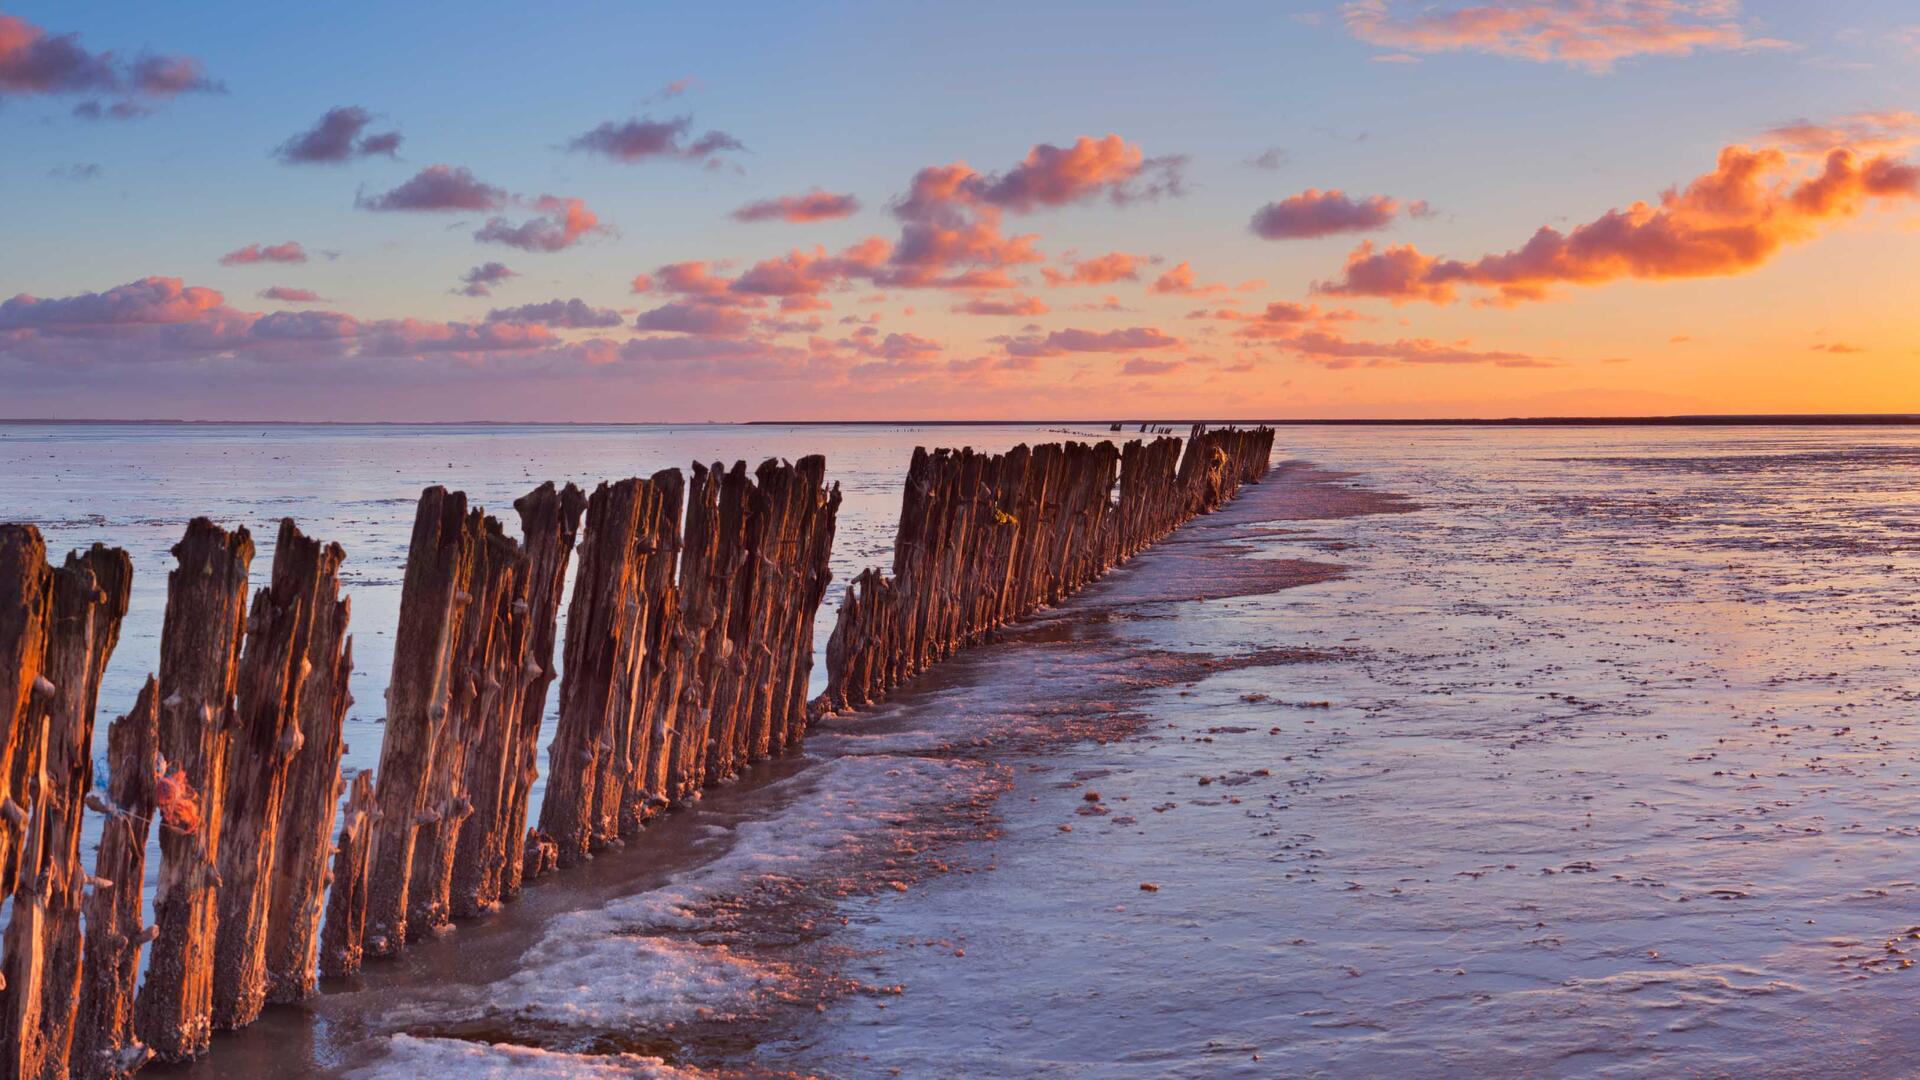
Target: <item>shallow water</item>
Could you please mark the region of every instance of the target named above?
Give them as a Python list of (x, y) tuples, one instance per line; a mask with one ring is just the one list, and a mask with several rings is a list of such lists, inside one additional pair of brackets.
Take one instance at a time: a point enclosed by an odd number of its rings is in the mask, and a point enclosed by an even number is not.
[[(826, 723), (802, 758), (762, 770), (653, 828), (634, 847), (532, 889), (521, 903), (320, 1000), (220, 1042), (200, 1073), (503, 1075), (790, 1071), (840, 1076), (1611, 1075), (1910, 1075), (1920, 1068), (1920, 1040), (1908, 1021), (1920, 904), (1915, 655), (1920, 653), (1920, 514), (1912, 489), (1920, 432), (1840, 429), (1287, 429), (1279, 452), (1348, 477), (1293, 466), (1063, 606), (943, 669), (890, 705)], [(866, 459), (868, 522), (836, 555), (843, 582), (858, 544), (884, 550), (906, 451), (918, 439), (998, 447), (1040, 432), (973, 432), (764, 431), (768, 453), (828, 452), (831, 477)], [(618, 432), (564, 470), (550, 439), (467, 453), (497, 464), (454, 480), (500, 504), (536, 479), (641, 473), (707, 450), (637, 452)], [(406, 499), (440, 467), (342, 435), (331, 451), (371, 468), (401, 467)], [(190, 499), (59, 538), (115, 537), (140, 514), (170, 518), (139, 567), (155, 567)], [(0, 485), (0, 518), (24, 501), (88, 515), (85, 490), (24, 489)], [(285, 495), (320, 516), (379, 485), (341, 482)], [(275, 467), (253, 465), (217, 507), (242, 510)], [(1406, 507), (1355, 496), (1354, 487), (1408, 497)], [(343, 527), (375, 515), (336, 508)]]

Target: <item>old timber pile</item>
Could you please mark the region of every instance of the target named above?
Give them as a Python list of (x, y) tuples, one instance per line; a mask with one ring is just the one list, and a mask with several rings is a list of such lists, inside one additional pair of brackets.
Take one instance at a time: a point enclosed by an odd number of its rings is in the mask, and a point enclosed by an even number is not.
[[(124, 551), (97, 544), (54, 567), (34, 525), (0, 524), (0, 894), (12, 902), (0, 966), (0, 1080), (128, 1077), (150, 1061), (185, 1062), (209, 1051), (213, 1032), (247, 1026), (267, 1007), (311, 996), (319, 984), (517, 897), (526, 882), (632, 840), (649, 821), (765, 759), (794, 751), (818, 716), (871, 703), (1007, 622), (1062, 599), (1267, 472), (1272, 429), (1195, 429), (1187, 440), (1047, 444), (991, 456), (968, 449), (916, 450), (906, 483), (891, 575), (869, 568), (846, 589), (827, 648), (828, 686), (810, 703), (806, 695), (840, 499), (821, 458), (673, 469), (582, 490), (545, 484), (515, 502), (519, 539), (461, 493), (428, 487), (418, 502), (404, 577), (378, 770), (344, 781), (341, 766), (353, 651), (338, 573), (346, 552), (281, 521), (266, 584), (247, 595), (254, 547), (248, 531), (195, 518), (173, 551), (157, 673), (107, 730), (105, 784), (96, 787), (93, 753), (98, 689), (128, 608), (133, 565)], [(557, 674), (558, 717), (537, 824), (529, 826), (540, 730)], [(102, 821), (91, 871), (82, 862), (81, 835), (89, 810)], [(143, 898), (149, 836), (159, 831), (157, 889)], [(565, 643), (556, 632), (571, 569)]]

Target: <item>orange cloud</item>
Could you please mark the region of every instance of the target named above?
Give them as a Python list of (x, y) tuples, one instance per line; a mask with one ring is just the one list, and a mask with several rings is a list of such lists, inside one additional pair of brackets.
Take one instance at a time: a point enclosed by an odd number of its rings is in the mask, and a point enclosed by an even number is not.
[(1168, 295), (1211, 295), (1227, 291), (1227, 286), (1219, 283), (1199, 284), (1189, 262), (1183, 261), (1176, 266), (1160, 275), (1149, 288), (1152, 293)]
[(976, 298), (950, 309), (956, 313), (990, 316), (1012, 316), (1021, 317), (1045, 314), (1051, 309), (1037, 297), (1022, 295), (1015, 295), (1004, 299)]
[(607, 228), (599, 223), (597, 216), (581, 199), (543, 195), (532, 205), (541, 216), (516, 225), (501, 217), (490, 218), (474, 235), (476, 241), (501, 243), (528, 251), (554, 252), (566, 249), (587, 236), (607, 233)]
[(251, 244), (227, 253), (220, 258), (220, 263), (227, 266), (246, 265), (266, 262), (298, 264), (308, 262), (308, 255), (298, 242), (290, 241), (281, 244), (266, 246), (257, 243)]
[(1786, 41), (1750, 36), (1739, 20), (1739, 0), (1538, 0), (1418, 9), (1417, 13), (1396, 14), (1410, 5), (1379, 0), (1353, 0), (1340, 9), (1348, 30), (1362, 41), (1385, 48), (1418, 53), (1472, 51), (1538, 62), (1556, 62), (1598, 73), (1608, 72), (1618, 61), (1640, 56), (1686, 56), (1698, 51), (1741, 51), (1792, 47)]
[(993, 339), (1002, 346), (1010, 357), (1041, 357), (1083, 352), (1117, 352), (1169, 348), (1181, 345), (1181, 340), (1152, 327), (1133, 327), (1103, 332), (1074, 328), (1053, 331), (1043, 336), (1035, 334)]
[(1041, 272), (1048, 283), (1055, 286), (1107, 284), (1123, 280), (1137, 280), (1139, 268), (1143, 260), (1131, 254), (1114, 252), (1091, 259), (1068, 262), (1068, 271), (1064, 272), (1044, 267)]
[(1832, 223), (1860, 215), (1871, 201), (1920, 197), (1920, 167), (1882, 155), (1864, 159), (1845, 147), (1829, 151), (1815, 175), (1794, 175), (1794, 164), (1782, 150), (1734, 146), (1722, 150), (1715, 170), (1661, 196), (1656, 206), (1640, 201), (1563, 232), (1542, 226), (1522, 248), (1465, 262), (1428, 256), (1408, 244), (1380, 250), (1365, 242), (1349, 256), (1341, 278), (1315, 284), (1317, 293), (1379, 297), (1395, 301), (1452, 302), (1463, 285), (1492, 290), (1501, 303), (1543, 299), (1553, 285), (1596, 284), (1625, 279), (1655, 280), (1732, 275), (1763, 265), (1785, 245), (1809, 241)]

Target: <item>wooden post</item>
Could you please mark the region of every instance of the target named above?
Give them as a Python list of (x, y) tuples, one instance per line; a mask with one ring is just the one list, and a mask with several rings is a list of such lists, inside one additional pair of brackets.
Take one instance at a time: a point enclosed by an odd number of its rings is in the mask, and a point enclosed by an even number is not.
[(160, 837), (162, 864), (153, 904), (157, 932), (137, 1006), (138, 1035), (165, 1062), (184, 1062), (207, 1051), (210, 1036), (213, 954), (218, 919), (215, 898), (228, 734), (232, 729), (237, 668), (244, 626), (247, 576), (254, 545), (244, 527), (228, 532), (204, 518), (195, 518), (173, 552), (180, 565), (170, 574), (161, 646), (159, 746), (167, 768)]
[(553, 660), (559, 602), (586, 498), (574, 484), (558, 491), (550, 481), (517, 501), (527, 562), (511, 605), (525, 612), (515, 651), (494, 663), (495, 679), (518, 687), (517, 694), (507, 694), (489, 714), (490, 724), (469, 758), (466, 784), (474, 812), (461, 831), (452, 884), (452, 912), (455, 918), (472, 918), (519, 892), (529, 791), (537, 775), (535, 754), (549, 686), (554, 679)]
[(517, 717), (524, 687), (531, 680), (525, 669), (526, 624), (529, 608), (525, 598), (526, 556), (518, 543), (505, 536), (499, 522), (490, 516), (480, 518), (468, 600), (450, 663), (452, 693), (447, 714), (433, 741), (426, 790), (426, 807), (417, 836), (408, 894), (408, 937), (418, 937), (451, 922), (451, 888), (460, 835), (474, 808), (466, 789), (469, 754), (484, 750), (490, 737), (497, 747), (508, 725), (507, 716)]
[[(351, 604), (338, 595), (338, 568), (345, 554), (336, 544), (324, 547), (305, 540), (300, 546), (301, 564), (312, 559), (316, 577), (307, 601), (311, 609), (303, 652), (305, 674), (295, 704), (299, 748), (288, 774), (277, 827), (265, 939), (266, 1000), (284, 1004), (311, 996), (316, 986), (315, 959), (324, 904), (335, 819), (341, 794), (340, 762), (345, 750), (342, 727), (352, 700), (348, 687), (352, 666), (352, 640), (347, 634)], [(280, 555), (276, 553), (275, 574), (280, 575)]]
[(29, 820), (22, 802), (32, 800), (25, 786), (39, 772), (42, 740), (37, 725), (29, 723), (44, 665), (52, 597), (52, 571), (46, 561), (46, 548), (36, 527), (30, 525), (0, 524), (0, 896), (11, 896), (18, 878), (21, 843)]
[(147, 938), (142, 921), (143, 890), (149, 829), (154, 811), (154, 785), (159, 728), (158, 692), (154, 678), (147, 678), (131, 711), (110, 724), (108, 736), (108, 798), (93, 883), (84, 911), (86, 930), (82, 982), (69, 1066), (77, 1080), (122, 1080), (140, 1069), (153, 1054), (136, 1036), (134, 1015), (140, 948)]
[(372, 772), (362, 771), (354, 776), (334, 851), (325, 925), (322, 935), (319, 965), (322, 977), (336, 978), (354, 975), (362, 968), (373, 835), (379, 812)]
[[(237, 726), (228, 745), (219, 874), (219, 917), (213, 987), (214, 1028), (227, 1031), (251, 1024), (266, 1003), (269, 918), (279, 877), (288, 872), (305, 874), (310, 866), (279, 866), (290, 771), (306, 755), (306, 728), (321, 734), (310, 756), (321, 766), (305, 779), (332, 791), (338, 767), (338, 708), (344, 708), (344, 686), (337, 683), (340, 637), (334, 624), (345, 616), (339, 606), (337, 573), (345, 552), (336, 544), (325, 545), (302, 534), (291, 519), (281, 520), (269, 585), (256, 592), (239, 670)], [(310, 808), (293, 826), (325, 836), (331, 831), (331, 813), (316, 821)], [(315, 636), (324, 637), (333, 648), (315, 659)], [(325, 688), (321, 695), (309, 695), (309, 682)], [(303, 707), (318, 710), (321, 717), (302, 716)]]
[(425, 489), (418, 505), (403, 584), (377, 787), (370, 868), (365, 885), (365, 941), (352, 946), (351, 955), (393, 956), (405, 948), (410, 879), (418, 830), (427, 819), (428, 779), (435, 743), (447, 720), (452, 688), (451, 659), (469, 602), (479, 529), (467, 512), (465, 495), (436, 486)]
[(4, 989), (0, 991), (0, 1076), (10, 1079), (66, 1076), (82, 976), (81, 906), (89, 876), (81, 867), (79, 848), (85, 799), (92, 787), (92, 738), (99, 681), (114, 647), (127, 605), (133, 566), (125, 552), (95, 544), (85, 555), (71, 553), (62, 567), (49, 570), (51, 602), (47, 608), (42, 662), (30, 685), (26, 730), (37, 733), (37, 763), (16, 759), (15, 766), (27, 766), (19, 792), (28, 798), (30, 813), (19, 850), (20, 866), (12, 896), (12, 914), (5, 932)]

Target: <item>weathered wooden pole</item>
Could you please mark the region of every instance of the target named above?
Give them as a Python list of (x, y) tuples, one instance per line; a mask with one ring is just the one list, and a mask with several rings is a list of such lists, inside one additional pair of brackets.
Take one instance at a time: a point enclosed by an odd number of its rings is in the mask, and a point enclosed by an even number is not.
[[(315, 562), (314, 586), (307, 598), (311, 610), (303, 652), (303, 677), (295, 704), (299, 747), (288, 773), (277, 826), (265, 940), (266, 1000), (284, 1004), (311, 996), (316, 986), (315, 959), (329, 873), (333, 827), (342, 790), (340, 763), (344, 753), (343, 724), (352, 700), (348, 687), (353, 664), (351, 639), (347, 633), (351, 604), (339, 595), (338, 568), (345, 555), (336, 545), (321, 548), (309, 540), (300, 545), (301, 559)], [(281, 571), (276, 552), (276, 577)]]
[(410, 883), (418, 831), (428, 819), (428, 780), (435, 744), (447, 721), (455, 676), (451, 663), (466, 611), (473, 598), (470, 590), (479, 541), (478, 513), (468, 514), (465, 495), (436, 486), (425, 489), (418, 505), (404, 577), (379, 770), (364, 921), (365, 941), (356, 943), (351, 955), (393, 956), (405, 948)]
[(131, 711), (108, 726), (108, 802), (100, 807), (105, 815), (92, 886), (83, 911), (86, 931), (82, 981), (69, 1066), (76, 1080), (122, 1080), (140, 1069), (153, 1054), (135, 1033), (135, 1006), (140, 947), (148, 938), (142, 917), (147, 842), (154, 810), (154, 791), (159, 722), (157, 683), (148, 677)]
[(36, 733), (38, 762), (31, 765), (18, 789), (31, 809), (19, 849), (20, 867), (13, 891), (11, 916), (4, 935), (4, 984), (0, 991), (0, 1076), (33, 1078), (66, 1076), (81, 983), (83, 954), (81, 908), (89, 876), (81, 867), (79, 848), (85, 801), (93, 782), (91, 747), (100, 679), (114, 647), (127, 605), (133, 566), (125, 552), (96, 544), (85, 554), (71, 553), (62, 567), (49, 570), (51, 603), (46, 609), (42, 662), (30, 685), (25, 729)]
[[(269, 585), (255, 594), (239, 669), (236, 727), (228, 744), (218, 891), (219, 915), (213, 989), (214, 1028), (231, 1031), (254, 1022), (267, 1000), (269, 925), (277, 879), (285, 872), (304, 873), (309, 867), (280, 867), (289, 776), (296, 763), (309, 754), (305, 732), (310, 726), (323, 735), (312, 749), (316, 786), (337, 776), (338, 716), (345, 688), (337, 684), (340, 637), (333, 624), (345, 615), (338, 602), (338, 569), (345, 553), (337, 544), (323, 544), (302, 534), (291, 519), (281, 520)], [(331, 830), (331, 814), (317, 821), (310, 810), (292, 825), (326, 836)], [(335, 648), (315, 659), (315, 635), (324, 636)], [(317, 681), (326, 688), (323, 694), (309, 695), (308, 684)], [(303, 717), (303, 707), (321, 711), (321, 717)], [(320, 761), (331, 748), (333, 761)], [(323, 736), (332, 731), (330, 749)]]
[(173, 551), (179, 565), (170, 575), (161, 646), (159, 747), (165, 770), (156, 790), (163, 822), (160, 832), (162, 863), (152, 908), (157, 929), (137, 1007), (138, 1036), (165, 1062), (183, 1062), (205, 1053), (210, 1040), (213, 962), (217, 924), (216, 889), (227, 745), (232, 728), (237, 669), (244, 629), (247, 577), (254, 547), (246, 528), (226, 531), (204, 518), (195, 518)]
[(379, 812), (372, 772), (362, 771), (354, 775), (332, 861), (331, 887), (327, 896), (326, 921), (322, 932), (319, 965), (321, 976), (334, 979), (354, 975), (361, 969), (364, 947), (373, 835)]
[(467, 759), (466, 795), (474, 810), (461, 831), (453, 870), (451, 904), (454, 918), (473, 918), (518, 893), (528, 794), (537, 774), (534, 754), (549, 687), (554, 678), (553, 661), (559, 601), (586, 497), (571, 483), (562, 492), (550, 482), (516, 501), (527, 559), (510, 603), (520, 621), (510, 649), (499, 652), (491, 666), (494, 679), (509, 690), (485, 714), (487, 723)]

